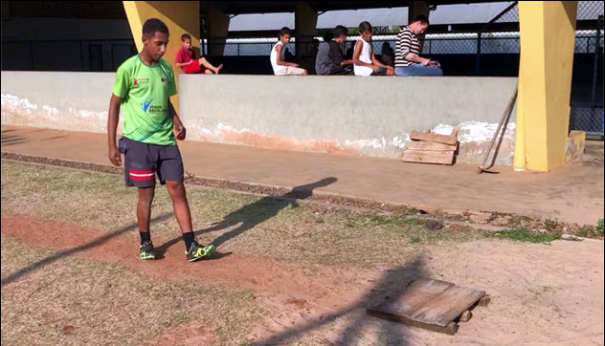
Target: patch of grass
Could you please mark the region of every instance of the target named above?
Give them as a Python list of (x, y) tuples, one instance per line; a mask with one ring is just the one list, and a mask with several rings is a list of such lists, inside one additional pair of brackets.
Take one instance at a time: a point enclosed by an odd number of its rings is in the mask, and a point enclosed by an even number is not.
[(544, 226), (545, 228), (548, 233), (556, 233), (561, 231), (561, 226), (560, 221), (547, 219), (547, 220), (544, 221)]
[(544, 244), (549, 243), (553, 241), (561, 239), (562, 233), (538, 233), (525, 229), (510, 229), (496, 232), (488, 233), (488, 236), (495, 239), (517, 241), (520, 242), (526, 242), (540, 244)]
[[(91, 345), (139, 346), (170, 329), (196, 321), (200, 321), (212, 329), (221, 331), (219, 338), (224, 346), (233, 345), (243, 340), (247, 331), (263, 314), (252, 293), (246, 290), (231, 290), (204, 284), (152, 280), (118, 265), (70, 257), (56, 262), (14, 283), (2, 287), (2, 344), (17, 346), (35, 345), (44, 346), (68, 346)], [(1, 268), (3, 276), (20, 269), (53, 254), (51, 251), (35, 250), (13, 240), (1, 238)]]
[(603, 237), (604, 237), (604, 219), (600, 219), (597, 226), (597, 230), (596, 232), (598, 236)]
[[(424, 246), (433, 246), (450, 242), (465, 242), (486, 237), (480, 232), (466, 229), (429, 231), (424, 228), (425, 219), (416, 216), (416, 210), (403, 210), (394, 214), (384, 215), (336, 207), (327, 207), (309, 203), (294, 202), (282, 199), (189, 187), (188, 194), (194, 222), (200, 241), (206, 244), (226, 234), (228, 239), (220, 246), (220, 251), (254, 256), (260, 254), (282, 260), (327, 264), (352, 264), (365, 267), (380, 267), (396, 264), (424, 250)], [(77, 224), (109, 232), (135, 222), (136, 190), (124, 188), (121, 177), (16, 162), (2, 161), (2, 212), (28, 215), (36, 218)], [(180, 235), (174, 218), (165, 221), (152, 223), (152, 232), (156, 246)], [(172, 212), (172, 204), (165, 188), (158, 186), (152, 214), (159, 215)], [(137, 235), (133, 231), (129, 236), (135, 241)]]

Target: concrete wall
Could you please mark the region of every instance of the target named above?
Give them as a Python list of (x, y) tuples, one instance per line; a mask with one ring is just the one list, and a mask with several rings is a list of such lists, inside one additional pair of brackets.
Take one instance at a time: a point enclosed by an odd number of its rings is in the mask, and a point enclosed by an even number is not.
[[(366, 155), (395, 158), (399, 156), (408, 141), (410, 131), (430, 129), (438, 133), (449, 134), (454, 127), (459, 127), (461, 144), (459, 162), (477, 162), (481, 160), (516, 84), (516, 78), (386, 78), (329, 77), (281, 78), (270, 76), (217, 76), (179, 75), (180, 115), (188, 128), (190, 140), (291, 150), (356, 155)], [(114, 77), (114, 73), (76, 73), (2, 72), (2, 124), (8, 124), (105, 133), (108, 106)], [(500, 156), (499, 164), (511, 165), (514, 148), (514, 119), (509, 126)]]
[[(197, 140), (229, 144), (237, 144), (279, 149), (378, 156), (394, 158), (400, 156), (411, 131), (429, 129), (439, 133), (449, 134), (454, 127), (459, 127), (461, 144), (459, 162), (480, 162), (517, 83), (516, 78), (371, 78), (310, 76), (303, 78), (278, 78), (271, 76), (201, 76), (179, 75), (181, 115), (189, 128), (190, 136)], [(514, 118), (508, 129), (500, 157), (499, 164), (511, 165), (514, 148)]]
[(93, 132), (106, 132), (107, 117), (112, 88), (115, 77), (115, 73), (51, 72), (10, 72), (2, 71), (1, 96), (2, 124), (38, 127), (67, 130)]

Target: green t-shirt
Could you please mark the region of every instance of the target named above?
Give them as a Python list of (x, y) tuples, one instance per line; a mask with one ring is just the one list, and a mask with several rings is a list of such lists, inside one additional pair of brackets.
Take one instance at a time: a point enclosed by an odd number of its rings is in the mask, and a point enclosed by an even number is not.
[(113, 88), (113, 93), (122, 99), (122, 106), (124, 117), (124, 136), (132, 140), (145, 143), (159, 145), (176, 145), (175, 138), (173, 131), (173, 122), (168, 109), (169, 98), (177, 93), (173, 70), (170, 64), (161, 58), (156, 65), (146, 65), (137, 54), (126, 61), (118, 68), (115, 82)]

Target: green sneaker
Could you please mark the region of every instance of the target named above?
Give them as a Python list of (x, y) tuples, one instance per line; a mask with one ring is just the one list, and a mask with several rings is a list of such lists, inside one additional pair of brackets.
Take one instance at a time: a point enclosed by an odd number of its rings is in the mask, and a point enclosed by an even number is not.
[(156, 253), (153, 245), (152, 242), (144, 242), (140, 247), (140, 259), (143, 260), (155, 260), (156, 258)]
[(190, 262), (194, 262), (208, 257), (216, 251), (216, 247), (213, 245), (203, 246), (195, 242), (194, 242), (186, 253), (187, 259)]

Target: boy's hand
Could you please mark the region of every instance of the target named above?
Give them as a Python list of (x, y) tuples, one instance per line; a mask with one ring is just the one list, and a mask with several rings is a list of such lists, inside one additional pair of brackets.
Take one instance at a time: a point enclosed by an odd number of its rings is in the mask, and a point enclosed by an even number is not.
[(111, 162), (114, 166), (120, 167), (122, 164), (121, 154), (117, 146), (114, 145), (109, 147), (109, 158)]
[(174, 124), (174, 129), (176, 133), (176, 138), (179, 140), (185, 140), (186, 138), (186, 129), (180, 121)]
[(377, 65), (373, 65), (372, 68), (372, 70), (376, 73), (378, 73), (380, 71), (381, 67)]

